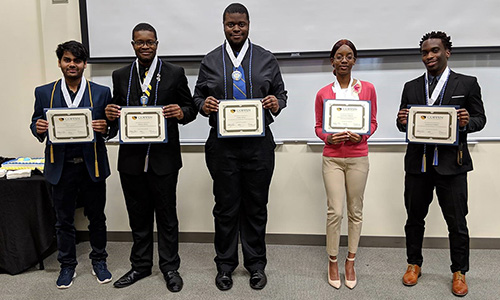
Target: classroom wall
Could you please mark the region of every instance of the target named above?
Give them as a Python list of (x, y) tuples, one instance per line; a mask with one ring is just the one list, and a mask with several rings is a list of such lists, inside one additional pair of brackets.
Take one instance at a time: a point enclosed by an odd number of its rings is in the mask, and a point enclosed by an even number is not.
[[(78, 1), (70, 0), (68, 4), (54, 4), (45, 0), (3, 0), (0, 5), (0, 33), (5, 42), (0, 50), (1, 69), (0, 82), (4, 97), (1, 101), (0, 136), (0, 156), (42, 156), (43, 146), (30, 133), (29, 126), (33, 105), (33, 90), (37, 86), (61, 77), (54, 51), (58, 43), (71, 39), (80, 39)], [(321, 174), (321, 158), (322, 146), (288, 142), (276, 147), (276, 165), (270, 193), (268, 232), (290, 234), (325, 234), (326, 203)], [(372, 145), (370, 149), (370, 174), (365, 196), (363, 236), (404, 236), (403, 228), (406, 216), (403, 204), (403, 169), (404, 145)], [(469, 229), (472, 237), (500, 238), (500, 221), (497, 215), (500, 210), (500, 191), (497, 166), (500, 166), (500, 141), (482, 141), (470, 147), (474, 162), (475, 170), (469, 174)], [(204, 160), (203, 146), (182, 146), (184, 166), (180, 172), (178, 191), (178, 211), (181, 232), (213, 232), (211, 181)], [(107, 146), (113, 172), (107, 183), (107, 205), (108, 231), (129, 231), (127, 215), (116, 168), (118, 146), (114, 144)], [(436, 200), (432, 205), (427, 221), (426, 236), (447, 237), (447, 231)], [(298, 71), (297, 65), (283, 62), (283, 74), (285, 78), (307, 77), (310, 68), (304, 68), (305, 72)], [(90, 66), (84, 75), (91, 77), (110, 76), (109, 66)], [(184, 64), (192, 86), (197, 67), (192, 64)], [(77, 229), (86, 230), (86, 222), (80, 210), (77, 217)], [(325, 74), (331, 71), (323, 62), (312, 62)], [(293, 84), (286, 86), (292, 95)], [(316, 91), (311, 91), (311, 106)], [(498, 66), (499, 60), (492, 60), (491, 64)], [(382, 65), (379, 77), (383, 78), (384, 73)], [(415, 64), (409, 64), (408, 68), (416, 68)], [(294, 105), (292, 97), (288, 105)], [(328, 82), (323, 82), (318, 85), (323, 86)], [(453, 56), (450, 64), (453, 68)], [(499, 120), (487, 120), (494, 123)], [(346, 234), (346, 225), (342, 232)]]

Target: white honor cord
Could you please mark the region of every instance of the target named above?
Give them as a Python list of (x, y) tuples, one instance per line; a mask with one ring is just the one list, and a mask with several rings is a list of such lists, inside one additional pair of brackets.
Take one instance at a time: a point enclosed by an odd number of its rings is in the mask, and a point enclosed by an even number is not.
[(70, 96), (68, 90), (64, 76), (61, 80), (61, 90), (63, 94), (63, 96), (68, 108), (77, 108), (81, 102), (82, 101), (86, 86), (86, 80), (84, 76), (82, 76), (80, 86), (77, 94), (74, 101), (72, 101)]
[(232, 62), (234, 67), (237, 68), (241, 65), (241, 63), (244, 58), (247, 51), (249, 47), (249, 40), (248, 37), (238, 55), (238, 57), (235, 57), (234, 53), (231, 47), (227, 41), (226, 42), (226, 51)]
[[(432, 106), (439, 97), (444, 86), (448, 79), (450, 72), (450, 71), (449, 67), (447, 67), (442, 74), (434, 90), (430, 99), (426, 99), (428, 105)], [(426, 94), (428, 98), (429, 92), (428, 80), (429, 76), (428, 71), (426, 71), (426, 75), (425, 79), (426, 85), (425, 83), (426, 93)]]
[(353, 92), (353, 82), (354, 80), (352, 76), (351, 76), (347, 90), (347, 93), (344, 92), (341, 87), (339, 81), (338, 83), (337, 78), (335, 75), (334, 79), (335, 77), (332, 87), (333, 92), (336, 94), (336, 98), (339, 99), (359, 99), (359, 96), (355, 95)]
[[(158, 56), (156, 54), (152, 62), (145, 79), (143, 83), (141, 85), (141, 89), (143, 93), (146, 91), (151, 82), (156, 69), (157, 64), (158, 60)], [(136, 65), (138, 77), (140, 83), (141, 78), (139, 70), (139, 62), (137, 58), (135, 62)]]

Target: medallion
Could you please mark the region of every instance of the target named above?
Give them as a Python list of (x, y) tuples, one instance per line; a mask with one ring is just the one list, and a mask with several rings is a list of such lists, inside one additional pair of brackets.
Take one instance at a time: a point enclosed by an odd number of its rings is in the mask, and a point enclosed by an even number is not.
[(232, 79), (236, 81), (237, 81), (241, 80), (242, 76), (242, 73), (238, 70), (234, 70), (236, 71), (233, 71), (232, 75)]

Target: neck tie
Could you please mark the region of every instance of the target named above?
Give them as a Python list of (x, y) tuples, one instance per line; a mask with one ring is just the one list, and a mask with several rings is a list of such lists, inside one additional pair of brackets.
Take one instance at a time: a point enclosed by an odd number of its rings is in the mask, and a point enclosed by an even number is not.
[(431, 96), (436, 86), (438, 81), (437, 78), (438, 77), (433, 77), (429, 85), (429, 92), (430, 96)]
[(239, 71), (241, 74), (241, 79), (237, 80), (233, 78), (233, 98), (236, 99), (245, 99), (247, 98), (246, 93), (246, 87), (244, 71), (241, 65), (237, 68), (234, 68), (234, 71)]
[[(149, 97), (151, 92), (152, 86), (150, 85), (148, 85), (148, 87), (146, 91), (145, 90), (145, 94)], [(148, 70), (146, 70), (143, 79), (142, 77), (142, 82), (144, 82), (144, 80), (145, 80), (148, 73)]]

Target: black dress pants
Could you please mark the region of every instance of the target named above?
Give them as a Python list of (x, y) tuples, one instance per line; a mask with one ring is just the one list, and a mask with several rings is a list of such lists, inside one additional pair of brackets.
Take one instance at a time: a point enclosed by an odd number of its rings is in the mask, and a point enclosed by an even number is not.
[(178, 223), (176, 207), (176, 189), (178, 176), (178, 172), (170, 173), (166, 175), (156, 175), (153, 171), (149, 170), (148, 172), (138, 175), (126, 174), (120, 171), (120, 179), (126, 203), (129, 219), (129, 223), (132, 231), (133, 239), (133, 244), (130, 257), (132, 268), (137, 271), (142, 272), (151, 270), (153, 263), (153, 238), (154, 218), (156, 213), (156, 221), (158, 236), (159, 268), (164, 273), (173, 270), (177, 270), (180, 265), (180, 258), (178, 254)]
[(271, 131), (267, 128), (265, 137), (229, 138), (217, 138), (216, 130), (212, 129), (206, 144), (206, 162), (213, 181), (213, 191), (215, 198), (215, 205), (213, 211), (215, 226), (215, 237), (214, 241), (216, 253), (215, 261), (218, 271), (234, 271), (238, 264), (238, 236), (241, 241), (245, 268), (251, 272), (259, 269), (263, 271), (267, 263), (265, 237), (267, 218), (267, 208), (269, 188), (275, 164), (274, 151), (275, 145)]
[(466, 219), (468, 213), (467, 194), (467, 173), (455, 175), (440, 175), (431, 166), (426, 173), (418, 174), (412, 174), (406, 173), (405, 180), (405, 205), (407, 212), (407, 221), (405, 226), (407, 255), (407, 263), (412, 264), (423, 265), (422, 246), (425, 227), (425, 218), (428, 212), (429, 206), (433, 199), (433, 191), (435, 187), (439, 204), (448, 228), (451, 260), (451, 272), (461, 271), (464, 275), (469, 269), (469, 237)]
[(106, 200), (106, 186), (105, 181), (93, 182), (89, 174), (84, 162), (76, 164), (65, 161), (60, 181), (56, 185), (52, 185), (52, 195), (56, 217), (56, 232), (58, 248), (58, 260), (62, 268), (67, 267), (74, 267), (77, 265), (76, 254), (75, 235), (74, 218), (77, 200), (84, 205), (84, 213), (87, 217), (89, 221), (89, 227), (90, 243), (92, 250), (88, 256), (93, 262), (102, 260), (106, 260), (108, 255), (105, 250), (107, 241), (106, 230), (106, 218), (104, 212)]

